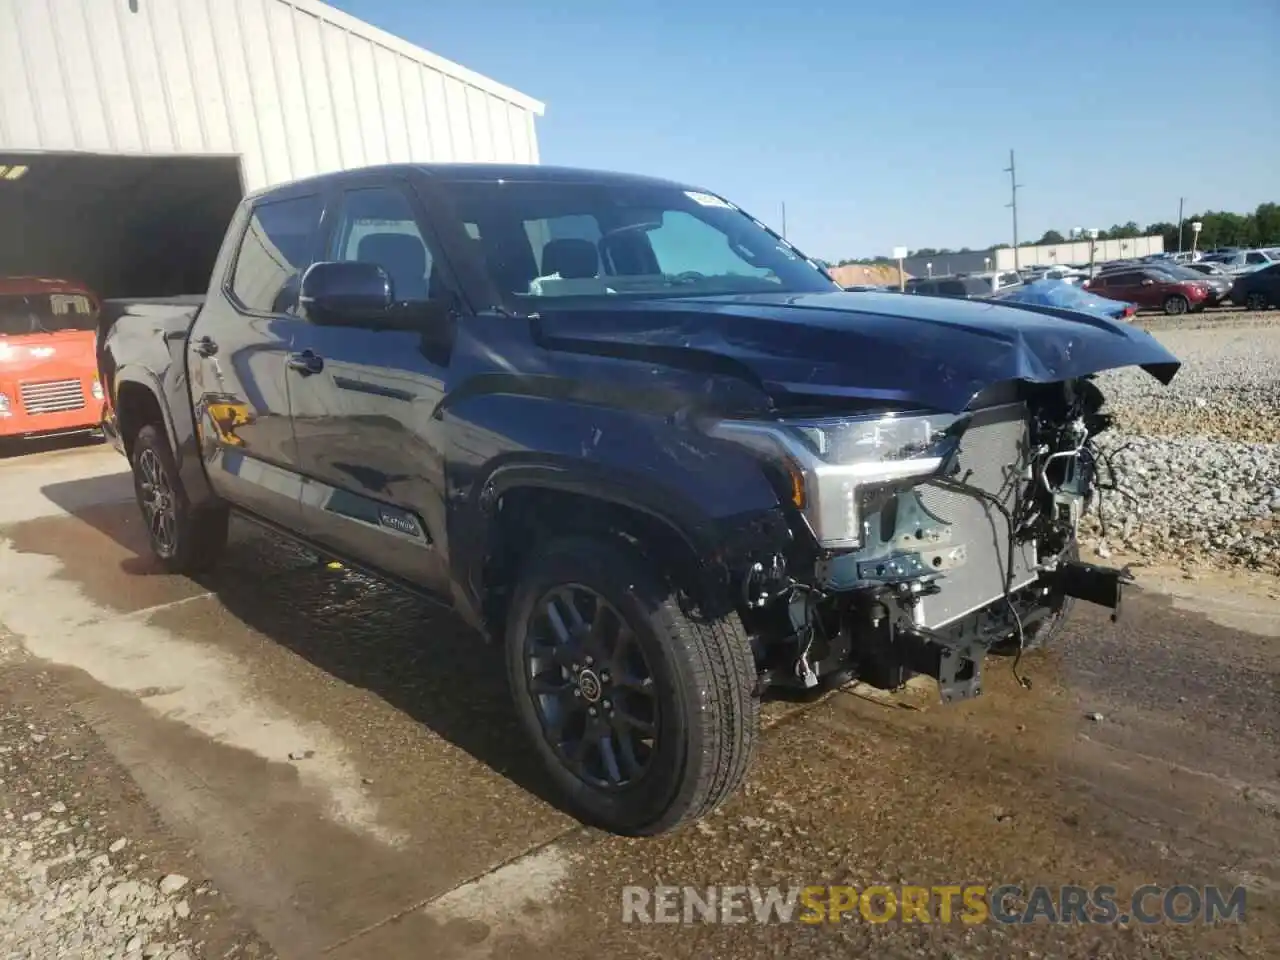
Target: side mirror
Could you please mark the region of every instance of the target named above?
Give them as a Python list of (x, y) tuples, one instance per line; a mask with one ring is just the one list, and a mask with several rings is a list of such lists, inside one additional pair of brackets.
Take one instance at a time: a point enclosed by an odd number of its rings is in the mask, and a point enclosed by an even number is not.
[(385, 318), (394, 302), (394, 293), (391, 279), (382, 267), (368, 262), (316, 262), (303, 275), (299, 296), (300, 311), (315, 323), (335, 325), (357, 325)]

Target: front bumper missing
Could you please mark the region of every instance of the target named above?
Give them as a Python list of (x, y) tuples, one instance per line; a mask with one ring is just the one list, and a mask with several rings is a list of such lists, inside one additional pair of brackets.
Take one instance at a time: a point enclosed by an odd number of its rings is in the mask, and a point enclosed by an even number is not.
[(1054, 574), (1056, 589), (1065, 596), (1077, 598), (1112, 610), (1112, 622), (1118, 621), (1122, 602), (1124, 585), (1135, 581), (1127, 567), (1119, 569), (1091, 564), (1080, 561), (1068, 561), (1060, 564)]
[[(860, 644), (859, 675), (873, 685), (890, 690), (902, 686), (912, 675), (923, 674), (935, 677), (944, 704), (975, 697), (982, 693), (982, 664), (988, 650), (995, 644), (1021, 634), (1027, 650), (1039, 645), (1034, 642), (1036, 629), (1052, 616), (1054, 608), (1013, 594), (1007, 603), (1002, 597), (944, 627), (933, 631), (918, 624), (909, 604), (898, 605), (888, 616), (873, 616), (862, 624), (865, 643)], [(1125, 584), (1133, 582), (1128, 570), (1105, 567), (1076, 561), (1065, 561), (1043, 576), (1031, 589), (1039, 599), (1072, 597), (1112, 609), (1112, 620), (1118, 619)]]

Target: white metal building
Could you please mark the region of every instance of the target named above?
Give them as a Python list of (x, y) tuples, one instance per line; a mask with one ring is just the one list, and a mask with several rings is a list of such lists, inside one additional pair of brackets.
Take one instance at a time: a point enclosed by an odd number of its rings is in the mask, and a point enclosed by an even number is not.
[(335, 169), (393, 162), (461, 161), (538, 162), (535, 120), (544, 110), (540, 102), (314, 0), (0, 0), (0, 275), (34, 273), (83, 279), (106, 295), (153, 295), (201, 290), (231, 211), (245, 191)]

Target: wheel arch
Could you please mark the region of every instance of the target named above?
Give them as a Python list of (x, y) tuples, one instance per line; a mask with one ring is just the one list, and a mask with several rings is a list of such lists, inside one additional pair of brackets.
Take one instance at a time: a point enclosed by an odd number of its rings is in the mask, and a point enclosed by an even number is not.
[[(626, 540), (651, 559), (676, 588), (708, 616), (721, 616), (734, 606), (729, 584), (739, 544), (727, 531), (737, 529), (742, 521), (734, 517), (728, 525), (707, 514), (700, 506), (655, 485), (643, 487), (605, 471), (573, 469), (546, 463), (521, 463), (494, 470), (477, 494), (471, 529), (462, 539), (451, 538), (463, 569), (459, 571), (493, 632), (501, 631), (508, 598), (521, 564), (535, 545), (554, 535), (606, 535)], [(776, 514), (776, 503), (761, 505), (761, 514)], [(777, 523), (770, 528), (777, 535)]]
[(175, 449), (175, 436), (171, 418), (160, 399), (161, 391), (146, 375), (125, 368), (117, 373), (112, 405), (125, 455), (131, 459), (135, 440), (139, 431), (149, 423), (162, 427), (171, 449)]

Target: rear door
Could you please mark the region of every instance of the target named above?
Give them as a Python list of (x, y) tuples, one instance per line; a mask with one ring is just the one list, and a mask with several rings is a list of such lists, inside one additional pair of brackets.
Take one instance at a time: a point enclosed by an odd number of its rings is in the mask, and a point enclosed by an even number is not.
[(1147, 278), (1142, 271), (1118, 271), (1105, 277), (1105, 296), (1112, 299), (1135, 303), (1145, 306), (1157, 306), (1160, 299), (1158, 293), (1153, 293), (1154, 284), (1143, 284)]
[[(377, 262), (391, 278), (398, 311), (420, 326), (396, 329), (306, 324), (294, 344), (295, 353), (309, 351), (317, 367), (313, 373), (290, 372), (291, 409), (304, 480), (301, 519), (309, 536), (340, 554), (439, 593), (447, 589), (443, 423), (434, 414), (445, 392), (458, 299), (417, 195), (400, 180), (378, 177), (349, 181), (335, 199), (334, 215), (327, 220), (324, 260)], [(432, 305), (443, 305), (429, 321), (425, 316)]]
[(301, 480), (290, 417), (286, 361), (300, 322), (296, 312), (299, 279), (312, 260), (324, 203), (319, 192), (267, 197), (239, 217), (232, 229), (240, 229), (239, 246), (219, 287), (212, 290), (188, 337), (191, 389), (196, 426), (211, 485), (225, 499), (264, 518), (290, 526), (297, 522)]

